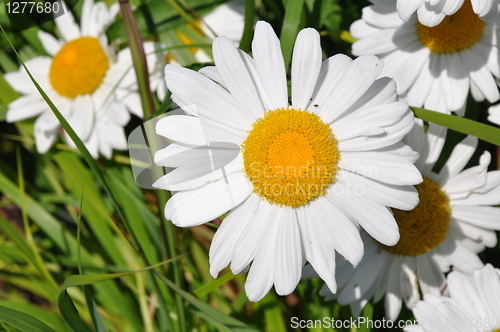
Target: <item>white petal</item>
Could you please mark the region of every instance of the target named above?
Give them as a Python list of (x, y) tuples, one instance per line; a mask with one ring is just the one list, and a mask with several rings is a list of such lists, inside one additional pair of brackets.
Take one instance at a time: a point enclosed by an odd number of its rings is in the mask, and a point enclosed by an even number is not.
[(58, 53), (61, 48), (63, 44), (53, 36), (52, 35), (41, 30), (38, 30), (38, 39), (39, 37), (41, 43), (45, 50), (49, 55), (54, 56)]
[(306, 259), (310, 262), (314, 269), (325, 282), (332, 293), (336, 293), (337, 285), (335, 278), (335, 250), (332, 239), (329, 236), (329, 232), (325, 231), (325, 223), (319, 209), (302, 207), (297, 210), (298, 221), (301, 231), (304, 250)]
[[(165, 209), (165, 217), (179, 227), (187, 227), (201, 224), (214, 219), (222, 214), (238, 205), (250, 195), (252, 189), (250, 184), (242, 173), (237, 173), (227, 176), (224, 180), (220, 180), (195, 190), (180, 192), (173, 196), (167, 203)], [(193, 210), (193, 206), (198, 207)]]
[(409, 309), (413, 308), (420, 298), (417, 280), (416, 271), (416, 259), (413, 257), (405, 257), (402, 267), (400, 278), (400, 290), (406, 305)]
[[(351, 219), (358, 223), (373, 237), (379, 242), (391, 246), (396, 244), (399, 240), (399, 228), (391, 212), (384, 206), (380, 205), (361, 195), (357, 195), (350, 191), (348, 187), (339, 182), (329, 188), (327, 193), (327, 197), (335, 201)], [(363, 206), (363, 209), (359, 209), (359, 206)]]
[(469, 71), (470, 77), (478, 87), (489, 102), (492, 103), (496, 101), (500, 98), (500, 94), (498, 88), (492, 75), (487, 66), (480, 66), (478, 69), (478, 55), (474, 51), (470, 50), (466, 50), (461, 53), (463, 61), (465, 66)]
[(443, 241), (437, 249), (447, 260), (447, 261), (457, 269), (463, 272), (467, 273), (471, 273), (475, 268), (479, 268), (483, 266), (483, 264), (477, 255), (471, 251), (463, 245), (457, 240), (447, 239)]
[(264, 112), (263, 106), (251, 76), (245, 65), (243, 58), (234, 45), (227, 37), (219, 37), (214, 40), (213, 49), (214, 60), (219, 74), (222, 80), (222, 84), (238, 101), (248, 114), (252, 114), (255, 119), (263, 116)]
[(496, 207), (484, 206), (454, 206), (452, 210), (452, 217), (465, 222), (481, 227), (488, 229), (500, 230), (500, 208)]
[(382, 182), (390, 184), (399, 185), (418, 184), (423, 180), (421, 175), (417, 168), (409, 161), (401, 157), (390, 154), (385, 154), (373, 152), (342, 152), (338, 166), (344, 169), (373, 179)]
[(64, 14), (60, 16), (54, 20), (60, 33), (61, 33), (66, 42), (79, 38), (81, 35), (80, 30), (78, 26), (75, 22), (72, 13), (68, 11), (68, 7), (64, 4)]
[(388, 206), (404, 210), (412, 210), (419, 202), (418, 194), (415, 187), (409, 185), (407, 186), (398, 186), (386, 184), (361, 176), (357, 174), (341, 170), (339, 170), (337, 174), (337, 179), (345, 185), (356, 194), (360, 194), (377, 203), (384, 206)]
[(322, 64), (321, 58), (322, 56), (319, 33), (315, 29), (309, 28), (300, 31), (297, 37), (293, 52), (291, 76), (292, 76), (292, 108), (305, 110), (312, 97), (320, 71)]
[[(276, 262), (275, 262), (277, 246), (277, 233), (279, 229), (278, 220), (276, 219), (271, 222), (268, 222), (266, 228), (252, 264), (245, 284), (245, 289), (247, 296), (250, 301), (258, 301), (264, 297), (268, 293), (272, 286), (274, 281), (273, 277), (276, 267), (275, 268)], [(276, 217), (280, 214), (279, 210)]]
[(78, 136), (83, 141), (87, 140), (94, 126), (94, 109), (92, 101), (90, 95), (83, 95), (76, 98), (73, 105), (73, 110), (71, 116), (67, 119), (70, 125)]
[(383, 66), (383, 62), (374, 56), (361, 56), (352, 62), (345, 72), (340, 80), (336, 85), (331, 94), (327, 99), (324, 105), (319, 105), (320, 108), (326, 108), (325, 111), (320, 110), (322, 118), (324, 122), (331, 122), (337, 118), (358, 100), (372, 85), (375, 81)]
[(34, 131), (36, 147), (38, 153), (43, 154), (47, 152), (57, 139), (58, 135), (58, 128), (56, 129), (45, 131), (39, 126), (37, 124), (41, 118), (43, 122), (43, 119), (41, 115), (35, 122), (35, 129)]
[(421, 290), (423, 294), (427, 293), (431, 293), (437, 295), (441, 295), (441, 289), (445, 282), (444, 274), (440, 270), (436, 263), (427, 255), (421, 255), (417, 257), (417, 268), (418, 280)]
[(400, 277), (402, 266), (403, 260), (403, 256), (393, 256), (393, 260), (390, 266), (390, 271), (389, 276), (387, 282), (387, 292), (385, 298), (385, 309), (386, 315), (389, 320), (396, 320), (396, 319), (400, 312), (402, 304), (402, 300), (400, 296), (399, 287)]
[[(491, 313), (491, 317), (500, 317), (500, 279), (494, 268), (488, 263), (482, 270), (478, 270), (474, 271), (474, 280), (478, 286), (479, 292), (484, 304), (489, 307)], [(498, 321), (496, 323), (498, 326)]]
[(396, 2), (397, 7), (397, 11), (402, 20), (407, 21), (416, 10), (424, 4), (424, 0), (412, 0), (404, 1), (400, 0)]
[(470, 159), (475, 151), (477, 146), (478, 140), (476, 137), (469, 135), (464, 139), (454, 148), (452, 153), (436, 179), (437, 183), (443, 184), (450, 178), (452, 178), (458, 174), (463, 169)]
[(48, 109), (48, 105), (39, 96), (35, 95), (28, 95), (26, 96), (22, 96), (15, 100), (9, 104), (9, 108), (6, 115), (6, 120), (11, 123), (30, 118), (40, 114), (45, 111), (52, 112), (52, 111)]
[(165, 66), (165, 76), (168, 88), (170, 89), (175, 97), (174, 101), (182, 107), (194, 106), (196, 112), (199, 116), (207, 118), (220, 123), (231, 128), (247, 131), (251, 129), (251, 125), (254, 121), (253, 117), (245, 112), (238, 104), (236, 100), (222, 87), (202, 74), (184, 68), (171, 65)]
[(444, 100), (448, 109), (455, 110), (462, 108), (466, 101), (469, 89), (469, 79), (466, 70), (459, 53), (448, 54), (444, 53), (442, 63), (445, 67), (445, 69), (442, 73), (440, 83), (441, 81), (441, 87)]
[(257, 211), (260, 201), (260, 197), (252, 193), (249, 198), (229, 213), (222, 223), (213, 237), (209, 252), (210, 272), (213, 277), (216, 278), (220, 271), (230, 263), (233, 257), (234, 248), (237, 240), (241, 235), (243, 230), (252, 220), (254, 215)]
[(287, 85), (284, 61), (280, 46), (280, 42), (272, 28), (267, 22), (261, 21), (256, 23), (255, 32), (255, 36), (252, 43), (252, 49), (257, 71), (268, 97), (271, 102), (273, 109), (284, 108), (288, 107), (288, 98)]
[(234, 274), (242, 272), (250, 263), (254, 259), (259, 248), (266, 245), (263, 241), (265, 234), (271, 230), (274, 226), (276, 224), (279, 211), (279, 205), (271, 204), (266, 201), (264, 201), (259, 197), (261, 201), (251, 221), (247, 222), (243, 230), (240, 235), (236, 240), (234, 248), (234, 252), (230, 268)]
[(107, 116), (102, 116), (96, 120), (96, 124), (98, 129), (99, 139), (104, 142), (111, 147), (117, 150), (127, 150), (127, 140), (125, 134), (124, 128), (113, 121)]
[(385, 263), (388, 255), (383, 252), (379, 251), (372, 256), (369, 260), (365, 260), (356, 268), (356, 272), (347, 284), (338, 294), (338, 302), (344, 305), (352, 303), (352, 302), (366, 297), (366, 294), (372, 286), (379, 275), (384, 272), (382, 269), (386, 267)]
[(301, 275), (301, 271), (304, 264), (300, 230), (297, 219), (296, 213), (293, 209), (281, 208), (278, 220), (275, 221), (277, 224), (276, 244), (274, 262), (274, 283), (277, 294), (282, 295), (287, 295), (293, 292), (299, 282)]

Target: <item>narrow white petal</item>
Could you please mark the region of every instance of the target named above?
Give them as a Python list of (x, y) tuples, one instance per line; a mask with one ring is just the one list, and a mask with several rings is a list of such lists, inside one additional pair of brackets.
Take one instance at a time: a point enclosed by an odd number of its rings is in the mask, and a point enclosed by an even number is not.
[(367, 178), (357, 174), (341, 170), (339, 170), (337, 174), (337, 179), (345, 185), (353, 192), (356, 194), (360, 194), (381, 205), (404, 210), (412, 210), (419, 202), (418, 194), (414, 186), (398, 186), (386, 184)]
[(279, 215), (278, 220), (275, 221), (277, 224), (276, 244), (274, 262), (274, 283), (277, 294), (282, 295), (287, 295), (293, 292), (297, 285), (301, 277), (301, 271), (304, 264), (304, 256), (302, 247), (300, 229), (298, 224), (296, 212), (292, 209), (282, 208)]
[(251, 222), (257, 210), (260, 201), (260, 197), (252, 193), (247, 200), (242, 203), (232, 211), (228, 215), (223, 221), (215, 234), (210, 247), (209, 257), (211, 275), (216, 278), (221, 270), (227, 266), (232, 260), (236, 242), (242, 233), (244, 228)]
[(390, 154), (385, 154), (373, 152), (342, 152), (341, 159), (338, 164), (342, 169), (362, 175), (384, 183), (399, 185), (418, 184), (423, 180), (421, 175), (417, 168), (409, 161), (401, 157)]
[(288, 97), (286, 75), (284, 61), (280, 46), (280, 42), (269, 23), (262, 21), (256, 23), (255, 32), (255, 36), (252, 43), (252, 50), (258, 74), (269, 99), (274, 109), (281, 108), (286, 108), (288, 105)]
[(53, 36), (52, 35), (41, 30), (38, 30), (38, 37), (40, 40), (45, 50), (49, 55), (54, 56), (58, 53), (61, 48), (63, 44)]
[(33, 117), (40, 114), (45, 111), (51, 112), (48, 108), (48, 106), (43, 99), (36, 95), (28, 95), (26, 96), (22, 96), (15, 100), (9, 104), (9, 108), (6, 115), (6, 120), (11, 123), (19, 121)]
[(305, 110), (312, 97), (314, 89), (316, 85), (322, 64), (321, 58), (322, 56), (319, 33), (315, 29), (309, 28), (300, 31), (297, 37), (293, 52), (291, 73), (292, 81), (292, 108)]
[(67, 119), (70, 125), (78, 136), (84, 141), (87, 140), (95, 124), (94, 119), (95, 115), (93, 103), (90, 95), (83, 95), (77, 97), (74, 102), (73, 106), (73, 110), (71, 116)]
[[(385, 207), (374, 202), (362, 195), (357, 195), (346, 186), (339, 182), (329, 188), (327, 197), (335, 201), (351, 219), (360, 224), (365, 230), (368, 233), (379, 242), (391, 246), (396, 244), (399, 240), (399, 228), (391, 212)], [(363, 206), (363, 209), (359, 209), (359, 206)]]
[(194, 111), (201, 117), (205, 117), (214, 121), (235, 129), (246, 131), (250, 130), (255, 118), (250, 114), (246, 113), (244, 109), (240, 107), (235, 99), (222, 87), (202, 74), (193, 71), (188, 69), (171, 65), (165, 66), (165, 76), (168, 87), (176, 98), (174, 101), (182, 107), (194, 107)]
[(236, 48), (231, 40), (226, 37), (219, 37), (214, 40), (213, 47), (213, 53), (217, 71), (221, 78), (223, 85), (238, 101), (248, 114), (252, 114), (254, 118), (262, 117), (264, 113), (264, 109), (256, 88), (249, 72), (246, 68), (244, 61), (240, 53)]
[[(251, 185), (242, 173), (237, 173), (228, 176), (224, 179), (210, 184), (196, 190), (180, 192), (174, 195), (167, 203), (165, 209), (165, 217), (179, 227), (187, 227), (201, 224), (212, 220), (238, 205), (250, 195), (252, 189)], [(196, 209), (192, 208), (196, 205)]]
[(76, 24), (73, 16), (66, 5), (64, 9), (64, 14), (60, 16), (54, 20), (60, 33), (61, 33), (66, 42), (79, 38), (81, 35), (79, 26)]

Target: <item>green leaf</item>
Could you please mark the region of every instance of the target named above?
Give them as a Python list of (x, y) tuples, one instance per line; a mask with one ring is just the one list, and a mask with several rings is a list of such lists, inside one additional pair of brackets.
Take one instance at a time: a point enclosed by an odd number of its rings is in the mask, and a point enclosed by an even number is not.
[(487, 142), (500, 146), (500, 129), (495, 127), (457, 116), (445, 114), (416, 107), (410, 107), (415, 114), (415, 116), (425, 121), (434, 123), (462, 133), (472, 135)]
[(0, 99), (3, 103), (7, 105), (16, 99), (20, 96), (10, 85), (5, 79), (2, 74), (1, 76), (0, 74)]
[(209, 283), (205, 283), (201, 286), (195, 289), (193, 292), (196, 296), (201, 297), (202, 297), (209, 294), (223, 285), (228, 282), (234, 279), (234, 278), (238, 276), (231, 273), (226, 273)]
[(281, 46), (282, 51), (285, 62), (285, 68), (288, 69), (291, 61), (293, 47), (295, 42), (296, 37), (298, 33), (301, 17), (304, 7), (304, 0), (293, 0), (287, 2), (286, 7), (285, 16), (283, 22), (280, 38)]
[[(362, 316), (365, 318), (366, 318), (366, 322), (369, 322), (373, 320), (373, 307), (372, 303), (368, 302), (365, 306), (363, 310)], [(360, 326), (358, 330), (360, 332), (370, 332), (371, 330), (371, 325), (367, 323)]]
[(244, 29), (242, 37), (240, 43), (239, 48), (245, 52), (249, 52), (254, 33), (253, 29), (254, 25), (255, 15), (255, 0), (245, 0), (245, 14)]
[(37, 319), (29, 315), (0, 305), (0, 321), (13, 327), (23, 332), (56, 332), (45, 324)]
[(68, 324), (72, 327), (75, 332), (90, 332), (92, 331), (83, 321), (80, 317), (78, 312), (71, 298), (67, 292), (68, 288), (76, 286), (83, 286), (98, 283), (120, 277), (131, 275), (140, 272), (142, 272), (153, 269), (157, 267), (168, 263), (181, 257), (181, 256), (156, 264), (140, 270), (113, 274), (91, 275), (74, 275), (69, 277), (64, 281), (61, 292), (59, 295), (58, 306), (61, 313)]
[(170, 280), (162, 275), (157, 274), (169, 287), (177, 293), (188, 302), (190, 303), (199, 310), (211, 318), (224, 325), (231, 331), (252, 331), (254, 332), (259, 331), (234, 318), (221, 312), (218, 310), (213, 308), (209, 305), (190, 294), (186, 292), (177, 286)]

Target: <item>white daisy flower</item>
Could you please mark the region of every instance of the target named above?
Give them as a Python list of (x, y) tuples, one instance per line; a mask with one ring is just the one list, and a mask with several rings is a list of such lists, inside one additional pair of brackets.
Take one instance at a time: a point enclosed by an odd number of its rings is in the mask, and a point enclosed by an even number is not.
[(419, 325), (411, 325), (404, 329), (408, 332), (431, 332), (435, 331), (444, 332), (500, 332), (500, 270), (488, 264), (481, 269), (476, 269), (471, 276), (455, 271), (449, 274), (447, 287), (451, 297), (445, 297), (427, 294), (424, 301), (417, 303), (413, 311)]
[[(135, 81), (122, 84), (121, 81), (128, 72), (133, 72), (129, 49), (124, 49), (116, 55), (108, 44), (104, 29), (113, 22), (119, 8), (117, 3), (108, 9), (104, 2), (95, 3), (91, 0), (85, 0), (82, 9), (82, 18), (80, 27), (75, 22), (70, 11), (54, 20), (62, 37), (60, 41), (50, 34), (39, 30), (38, 35), (44, 48), (50, 56), (38, 56), (25, 63), (36, 80), (78, 135), (94, 158), (98, 157), (99, 152), (109, 159), (113, 149), (124, 150), (128, 147), (123, 127), (129, 122), (130, 112), (142, 118), (142, 108)], [(35, 124), (35, 136), (37, 152), (46, 153), (57, 139), (60, 127), (59, 122), (30, 80), (22, 66), (19, 71), (5, 74), (5, 78), (22, 96), (10, 104), (6, 121), (13, 122), (37, 116)], [(65, 133), (68, 144), (75, 147), (70, 137)]]
[[(240, 0), (232, 0), (217, 7), (207, 14), (203, 16), (199, 26), (205, 35), (212, 39), (215, 38), (214, 32), (218, 36), (227, 36), (237, 47), (241, 40), (244, 28), (244, 19), (245, 3)], [(164, 77), (163, 70), (166, 64), (171, 63), (171, 64), (180, 65), (170, 53), (165, 56), (159, 57), (154, 64), (161, 70), (153, 70), (150, 78), (152, 91), (155, 91), (159, 100), (164, 100), (167, 90)], [(200, 48), (192, 48), (193, 55), (198, 63), (214, 62), (212, 58)], [(147, 53), (150, 54), (158, 50), (167, 47), (165, 46), (151, 44), (147, 46)], [(193, 44), (191, 40), (183, 34), (178, 33), (181, 40), (185, 45)]]
[[(413, 308), (420, 298), (420, 293), (440, 295), (445, 282), (445, 274), (451, 267), (462, 272), (471, 274), (475, 269), (484, 266), (476, 254), (486, 247), (494, 247), (497, 242), (495, 231), (500, 229), (500, 208), (490, 206), (500, 204), (500, 171), (486, 172), (490, 161), (490, 155), (487, 151), (481, 156), (479, 165), (463, 170), (476, 149), (477, 138), (469, 136), (456, 146), (441, 171), (437, 175), (432, 170), (441, 152), (446, 134), (446, 128), (431, 124), (425, 134), (422, 121), (418, 119), (415, 126), (404, 141), (421, 154), (416, 164), (424, 177), (424, 181), (417, 186), (420, 198), (420, 204), (411, 212), (392, 209), (400, 230), (401, 238), (396, 246), (386, 246), (366, 236), (364, 258), (355, 269), (344, 260), (337, 258), (338, 293), (334, 295), (324, 286), (320, 293), (330, 299), (337, 299), (340, 304), (346, 305), (350, 304), (353, 314), (359, 316), (362, 309), (372, 296), (377, 303), (385, 294), (385, 315), (391, 320), (395, 320), (399, 314), (403, 300), (408, 308)], [(311, 271), (304, 273), (310, 277)]]
[[(336, 290), (334, 252), (338, 252), (356, 266), (363, 256), (363, 244), (358, 229), (359, 225), (383, 244), (394, 245), (399, 239), (398, 227), (386, 206), (410, 210), (419, 202), (413, 185), (422, 181), (420, 173), (407, 158), (415, 158), (415, 152), (400, 141), (413, 125), (413, 115), (406, 102), (397, 100), (394, 81), (388, 78), (376, 79), (384, 63), (374, 56), (366, 56), (353, 60), (344, 55), (336, 55), (323, 62), (319, 34), (315, 29), (304, 29), (298, 35), (293, 52), (292, 71), (291, 106), (288, 100), (287, 78), (279, 40), (269, 24), (261, 21), (257, 23), (252, 47), (253, 58), (236, 48), (227, 37), (215, 38), (213, 48), (215, 67), (204, 67), (199, 73), (172, 65), (165, 67), (166, 80), (174, 101), (190, 115), (168, 116), (157, 123), (157, 133), (177, 142), (156, 153), (155, 161), (158, 165), (178, 168), (156, 181), (155, 187), (178, 192), (166, 204), (165, 217), (179, 227), (194, 226), (210, 221), (231, 210), (216, 233), (210, 249), (210, 272), (214, 278), (230, 263), (233, 273), (244, 272), (252, 264), (245, 286), (248, 298), (252, 301), (262, 299), (274, 284), (277, 294), (284, 295), (291, 293), (299, 282), (302, 267), (307, 259), (332, 290)], [(215, 142), (233, 142), (236, 158), (223, 167), (207, 173), (200, 150), (192, 148)], [(227, 150), (212, 148), (212, 154), (230, 154)]]
[(469, 90), (477, 101), (487, 100), (492, 103), (498, 100), (500, 96), (495, 78), (500, 78), (500, 68), (498, 47), (500, 43), (499, 36), (496, 32), (500, 16), (490, 21), (484, 22), (473, 12), (471, 1), (466, 0), (461, 8), (451, 16), (447, 16), (437, 27), (427, 27), (418, 22), (416, 15), (411, 16), (407, 22), (401, 20), (396, 11), (396, 0), (374, 1), (374, 5), (363, 8), (363, 17), (351, 25), (350, 30), (353, 37), (359, 39), (351, 46), (354, 55), (373, 54), (378, 55), (386, 63), (381, 75), (393, 78), (397, 83), (398, 93), (401, 98), (406, 98), (411, 106), (421, 107), (445, 113), (454, 111), (463, 116)]
[[(408, 21), (413, 14), (417, 11), (418, 20), (423, 24), (432, 28), (442, 22), (445, 17), (456, 13), (466, 1), (462, 0), (397, 0), (397, 11), (401, 20)], [(475, 14), (477, 14), (482, 20), (489, 20), (496, 17), (500, 9), (500, 2), (497, 0), (472, 0), (472, 8)]]

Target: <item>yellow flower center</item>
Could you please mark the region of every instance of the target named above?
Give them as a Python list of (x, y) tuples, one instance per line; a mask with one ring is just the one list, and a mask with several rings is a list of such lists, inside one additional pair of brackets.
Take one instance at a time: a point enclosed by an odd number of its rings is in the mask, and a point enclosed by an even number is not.
[(266, 112), (263, 118), (257, 119), (247, 138), (242, 144), (245, 172), (254, 187), (254, 192), (271, 203), (295, 207), (303, 205), (325, 193), (327, 187), (334, 182), (340, 157), (337, 147), (337, 142), (329, 126), (325, 123), (315, 114), (300, 110), (279, 108), (273, 111)]
[(61, 95), (69, 98), (73, 98), (85, 94), (92, 93), (101, 83), (109, 67), (109, 60), (98, 39), (93, 37), (81, 37), (65, 44), (61, 49), (54, 57), (51, 65), (49, 77), (52, 87)]
[(427, 27), (417, 22), (417, 32), (422, 44), (428, 48), (434, 53), (452, 53), (468, 49), (481, 39), (485, 22), (478, 17), (473, 11), (471, 1), (466, 0), (461, 8), (454, 14), (450, 16), (446, 16), (438, 26), (432, 27)]
[(416, 187), (420, 197), (420, 201), (416, 208), (410, 211), (406, 211), (393, 209), (394, 216), (399, 227), (400, 235), (400, 241), (394, 246), (387, 246), (380, 244), (379, 245), (389, 252), (396, 255), (413, 256), (419, 256), (437, 247), (445, 239), (450, 223), (450, 214), (451, 210), (447, 196), (435, 182), (424, 176), (424, 181)]

